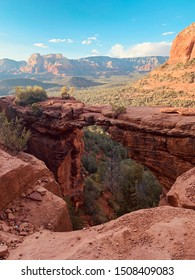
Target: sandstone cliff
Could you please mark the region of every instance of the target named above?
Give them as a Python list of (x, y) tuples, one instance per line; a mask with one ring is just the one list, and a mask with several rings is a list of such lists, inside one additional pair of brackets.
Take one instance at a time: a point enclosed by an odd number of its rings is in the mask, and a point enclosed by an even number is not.
[(182, 63), (186, 63), (191, 60), (195, 58), (195, 22), (193, 23), (178, 34), (174, 41), (172, 45), (172, 48), (170, 53), (170, 57), (168, 61), (168, 64)]

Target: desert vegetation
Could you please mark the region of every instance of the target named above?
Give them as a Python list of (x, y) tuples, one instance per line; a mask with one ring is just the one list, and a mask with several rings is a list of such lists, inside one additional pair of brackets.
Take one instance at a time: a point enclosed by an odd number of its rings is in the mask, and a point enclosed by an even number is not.
[(4, 112), (3, 112), (1, 113), (0, 114), (0, 142), (7, 148), (12, 151), (17, 153), (18, 152), (26, 150), (27, 146), (27, 143), (30, 137), (30, 131), (26, 130), (26, 129), (22, 124), (22, 123), (21, 119), (17, 118), (13, 119), (9, 121)]
[(173, 90), (166, 88), (166, 86), (160, 89), (156, 90), (143, 89), (141, 88), (138, 90), (130, 85), (124, 85), (126, 86), (113, 87), (109, 88), (97, 87), (79, 90), (75, 90), (74, 97), (80, 100), (86, 104), (94, 105), (99, 104), (106, 104), (104, 105), (111, 104), (118, 105), (126, 107), (129, 106), (155, 106), (155, 105), (179, 107), (195, 107), (195, 94), (189, 94), (181, 90)]

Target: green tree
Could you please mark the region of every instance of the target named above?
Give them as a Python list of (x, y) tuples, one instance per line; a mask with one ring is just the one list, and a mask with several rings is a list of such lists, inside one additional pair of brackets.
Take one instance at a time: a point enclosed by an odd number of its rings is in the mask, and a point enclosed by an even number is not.
[(121, 167), (120, 163), (121, 161), (120, 148), (116, 146), (112, 148), (114, 149), (109, 151), (109, 156), (106, 162), (106, 168), (104, 177), (103, 182), (104, 187), (109, 190), (111, 191), (111, 192), (114, 196), (116, 200), (118, 200), (120, 192), (120, 187), (121, 171)]
[(70, 87), (69, 90), (67, 86), (63, 86), (61, 89), (61, 93), (60, 91), (62, 99), (69, 99), (70, 96), (73, 95), (73, 94), (75, 90), (75, 88), (74, 87)]
[(61, 95), (62, 99), (68, 99), (69, 97), (68, 90), (67, 86), (63, 86), (61, 89)]
[(137, 190), (138, 184), (142, 179), (142, 166), (135, 163), (135, 164), (131, 161), (123, 161), (121, 164), (121, 174), (120, 187), (120, 191), (119, 189), (120, 196), (118, 200), (118, 203), (120, 207), (118, 213), (119, 216), (133, 211), (139, 208), (138, 203), (138, 195)]

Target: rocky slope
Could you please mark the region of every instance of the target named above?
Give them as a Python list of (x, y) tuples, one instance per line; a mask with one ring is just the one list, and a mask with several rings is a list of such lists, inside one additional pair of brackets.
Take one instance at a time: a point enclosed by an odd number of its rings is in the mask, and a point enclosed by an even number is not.
[(154, 57), (127, 58), (113, 58), (105, 56), (91, 57), (84, 58), (78, 59), (69, 59), (65, 57), (60, 54), (50, 54), (41, 56), (39, 53), (36, 53), (31, 55), (27, 62), (19, 62), (11, 60), (6, 59), (0, 60), (0, 73), (25, 73), (32, 74), (51, 73), (54, 75), (69, 75), (73, 76), (100, 75), (115, 75), (128, 74), (132, 72), (141, 71), (145, 72), (150, 71), (159, 65), (165, 62), (169, 57), (152, 56)]
[(186, 107), (191, 105), (195, 99), (195, 85), (194, 87), (195, 79), (195, 46), (194, 48), (195, 40), (195, 23), (193, 23), (178, 34), (173, 43), (172, 46), (169, 59), (166, 63), (152, 71), (147, 77), (142, 79), (134, 84), (134, 90), (138, 93), (145, 94), (149, 99), (154, 98), (162, 104), (163, 100), (167, 105), (169, 98), (174, 98), (176, 107), (177, 106), (182, 103), (186, 104)]
[(109, 260), (117, 259), (130, 260), (160, 260), (183, 259), (195, 259), (195, 224), (192, 222), (195, 221), (195, 212), (192, 210), (163, 206), (157, 208), (141, 210), (130, 213), (106, 224), (74, 232), (64, 233), (55, 233), (43, 230), (36, 233), (26, 238), (22, 244), (17, 248), (10, 252), (9, 259), (30, 259), (34, 260), (39, 259), (83, 259), (94, 260), (98, 259)]

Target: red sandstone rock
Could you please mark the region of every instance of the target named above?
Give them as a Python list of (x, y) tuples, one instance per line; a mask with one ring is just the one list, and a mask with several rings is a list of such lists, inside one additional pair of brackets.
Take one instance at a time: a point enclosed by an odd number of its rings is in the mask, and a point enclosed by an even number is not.
[(185, 173), (178, 177), (176, 181), (167, 194), (167, 199), (170, 205), (174, 206), (175, 207), (181, 207), (185, 208), (194, 209), (195, 211), (195, 168), (194, 168), (186, 172), (185, 172)]
[(170, 54), (170, 57), (168, 61), (169, 64), (181, 63), (185, 63), (195, 58), (195, 23), (192, 23), (192, 24), (179, 33), (173, 42)]
[[(39, 194), (43, 200), (38, 203), (36, 201), (26, 199), (24, 202), (24, 208), (23, 213), (25, 213), (25, 219), (29, 220), (31, 224), (32, 224), (37, 228), (41, 228), (41, 227), (45, 228), (47, 224), (51, 223), (50, 230), (57, 231), (68, 231), (72, 230), (72, 226), (70, 220), (68, 211), (66, 203), (63, 199), (55, 195), (48, 191), (47, 190), (44, 196), (42, 196)], [(15, 215), (19, 221), (21, 218), (21, 214), (19, 213)]]

